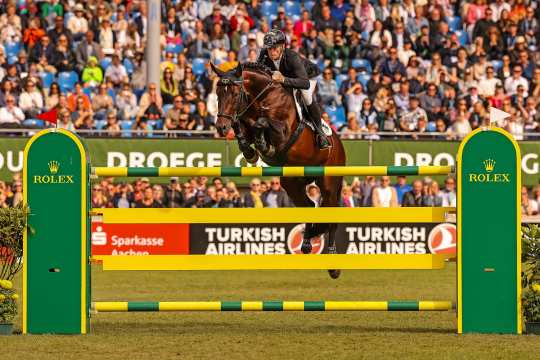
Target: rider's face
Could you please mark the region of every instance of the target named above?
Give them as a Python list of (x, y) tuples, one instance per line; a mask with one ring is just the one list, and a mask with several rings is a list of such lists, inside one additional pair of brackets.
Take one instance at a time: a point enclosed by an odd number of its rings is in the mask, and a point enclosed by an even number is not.
[(268, 53), (270, 57), (273, 61), (277, 61), (280, 57), (283, 51), (283, 47), (282, 46), (278, 46), (276, 47), (268, 48)]

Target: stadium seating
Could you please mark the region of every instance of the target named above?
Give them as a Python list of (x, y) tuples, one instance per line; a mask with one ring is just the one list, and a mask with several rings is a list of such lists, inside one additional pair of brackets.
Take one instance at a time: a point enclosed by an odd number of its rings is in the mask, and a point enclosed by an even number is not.
[(79, 80), (77, 73), (73, 71), (69, 71), (71, 72), (62, 72), (58, 74), (58, 82), (61, 92), (65, 92), (72, 91), (75, 85)]

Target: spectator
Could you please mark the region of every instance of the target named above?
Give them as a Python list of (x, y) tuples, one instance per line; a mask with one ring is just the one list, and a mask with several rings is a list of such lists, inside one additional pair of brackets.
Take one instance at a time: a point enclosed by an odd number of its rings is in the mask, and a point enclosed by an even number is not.
[(528, 190), (526, 186), (522, 186), (521, 193), (521, 214), (526, 216), (530, 216), (538, 214), (538, 209), (539, 207), (538, 203), (534, 200), (529, 198), (528, 194)]
[(206, 130), (215, 129), (214, 124), (214, 117), (209, 114), (205, 102), (201, 100), (197, 102), (196, 107), (196, 111), (193, 115), (193, 119), (195, 122), (195, 130)]
[(105, 76), (108, 81), (112, 81), (115, 88), (119, 88), (123, 82), (129, 82), (128, 74), (124, 66), (120, 61), (120, 58), (118, 54), (113, 54), (111, 64), (107, 68), (105, 72)]
[(504, 86), (506, 91), (508, 95), (512, 95), (516, 94), (518, 85), (522, 85), (526, 92), (528, 89), (528, 81), (522, 75), (522, 68), (519, 64), (513, 67), (513, 72), (512, 77), (508, 77), (505, 81)]
[(412, 184), (412, 189), (404, 194), (402, 202), (402, 207), (415, 207), (424, 206), (424, 199), (422, 191), (423, 191), (423, 184), (421, 180), (414, 180)]
[(83, 40), (79, 42), (76, 48), (75, 53), (76, 60), (77, 66), (77, 70), (80, 71), (87, 65), (91, 57), (93, 57), (100, 61), (103, 57), (101, 47), (98, 43), (94, 41), (94, 32), (90, 30), (87, 31)]
[(45, 110), (50, 110), (55, 107), (59, 104), (60, 90), (58, 83), (54, 82), (53, 82), (50, 87), (48, 93), (46, 93), (45, 100)]
[(27, 47), (30, 50), (37, 44), (39, 43), (41, 38), (46, 35), (46, 33), (41, 26), (40, 18), (31, 19), (27, 28), (25, 29), (23, 37), (23, 42)]
[(335, 31), (334, 37), (333, 46), (327, 47), (325, 53), (325, 57), (329, 59), (331, 64), (333, 68), (340, 70), (347, 69), (349, 68), (349, 58), (350, 50), (343, 38), (341, 32)]
[(87, 65), (83, 68), (82, 73), (82, 80), (84, 87), (88, 87), (92, 88), (96, 87), (103, 82), (103, 73), (102, 69), (98, 65), (98, 61), (96, 57), (92, 56), (88, 60)]
[(163, 99), (164, 104), (172, 104), (174, 97), (179, 94), (178, 87), (175, 80), (173, 78), (173, 72), (170, 68), (166, 68), (163, 73), (163, 78), (162, 76), (160, 87), (161, 91), (161, 95)]
[(359, 116), (359, 126), (362, 128), (367, 128), (369, 125), (374, 124), (378, 125), (378, 114), (376, 110), (372, 107), (372, 102), (369, 98), (365, 98), (362, 102), (362, 107)]
[[(66, 72), (71, 71), (75, 69), (75, 56), (73, 52), (70, 47), (68, 37), (63, 33), (58, 36), (57, 41), (57, 45), (53, 53), (52, 58), (52, 63), (56, 69), (60, 72)], [(49, 35), (51, 39), (53, 38)]]
[(284, 189), (281, 186), (279, 177), (273, 177), (270, 183), (270, 189), (263, 193), (261, 199), (265, 207), (274, 208), (290, 207), (290, 201), (288, 196)]
[(425, 192), (423, 201), (423, 205), (426, 206), (438, 207), (442, 206), (443, 201), (443, 197), (438, 184), (436, 181), (428, 181), (425, 185)]
[(397, 176), (397, 182), (394, 186), (394, 187), (396, 191), (398, 204), (401, 205), (403, 201), (404, 194), (412, 190), (412, 186), (409, 184), (407, 184), (407, 180), (406, 176), (401, 175), (403, 176)]
[(122, 86), (122, 90), (118, 93), (115, 100), (118, 113), (121, 119), (131, 120), (135, 118), (137, 114), (138, 110), (137, 101), (136, 96), (134, 95), (128, 82), (125, 82)]
[(59, 44), (62, 36), (64, 37), (64, 45), (66, 48), (71, 46), (73, 42), (72, 37), (71, 30), (64, 28), (64, 18), (60, 15), (55, 17), (54, 22), (54, 28), (49, 31), (48, 36), (53, 44)]
[(390, 176), (382, 176), (381, 179), (380, 184), (373, 189), (372, 196), (372, 202), (374, 207), (398, 207), (398, 199), (396, 189), (390, 185)]
[(113, 137), (117, 137), (121, 136), (121, 132), (122, 130), (120, 126), (119, 122), (117, 118), (116, 111), (111, 109), (107, 112), (106, 123), (106, 124), (103, 129), (107, 131), (107, 136)]
[(253, 178), (250, 183), (250, 191), (245, 193), (243, 199), (244, 207), (253, 208), (262, 208), (263, 206), (261, 187), (261, 182), (258, 178)]
[(87, 110), (91, 109), (91, 103), (90, 99), (84, 92), (81, 83), (76, 83), (75, 86), (75, 91), (69, 95), (67, 99), (68, 107), (71, 112), (74, 112), (78, 104), (78, 99), (82, 99), (83, 103), (83, 107), (86, 111)]
[(142, 199), (135, 201), (134, 206), (136, 208), (160, 208), (164, 206), (160, 203), (160, 202), (156, 200), (154, 196), (155, 196), (154, 191), (152, 187), (148, 187), (144, 190)]
[(34, 45), (31, 49), (29, 53), (29, 60), (31, 63), (35, 63), (39, 62), (42, 57), (46, 57), (49, 63), (50, 63), (53, 58), (53, 54), (55, 50), (53, 45), (51, 44), (50, 39), (48, 35), (45, 35), (41, 37), (39, 42)]
[(445, 188), (441, 191), (442, 202), (441, 206), (448, 207), (455, 207), (456, 205), (456, 201), (457, 197), (456, 192), (455, 179), (452, 177), (448, 177), (445, 181)]
[(418, 124), (418, 119), (423, 118), (427, 119), (428, 118), (427, 114), (425, 110), (419, 106), (421, 101), (416, 97), (410, 97), (410, 108), (408, 112), (404, 113), (401, 117), (400, 123), (400, 127), (401, 131), (409, 132), (413, 131), (417, 128)]
[(463, 116), (457, 116), (456, 120), (452, 125), (449, 130), (450, 130), (450, 133), (454, 139), (462, 139), (468, 134), (472, 131), (471, 125), (469, 121)]
[(381, 72), (383, 76), (393, 77), (394, 72), (399, 72), (402, 76), (406, 76), (406, 71), (405, 67), (399, 60), (397, 54), (397, 48), (393, 47), (389, 49), (389, 55), (386, 59), (381, 67)]
[(17, 128), (21, 127), (22, 122), (25, 118), (23, 111), (18, 107), (16, 105), (15, 98), (11, 95), (7, 95), (5, 98), (6, 105), (0, 108), (0, 128)]
[(359, 198), (354, 196), (351, 186), (344, 185), (342, 190), (340, 200), (340, 202), (339, 206), (342, 207), (359, 207), (361, 206), (361, 202)]
[(79, 96), (76, 100), (76, 105), (75, 110), (71, 113), (73, 123), (74, 123), (76, 129), (86, 130), (90, 130), (95, 128), (93, 118), (93, 112), (91, 107), (86, 108), (84, 98)]
[(21, 94), (19, 98), (19, 105), (20, 109), (24, 112), (27, 118), (34, 118), (38, 115), (42, 113), (44, 106), (44, 100), (41, 91), (37, 88), (35, 83), (33, 79), (28, 79), (26, 83), (25, 90)]
[(111, 96), (109, 95), (107, 85), (102, 83), (99, 87), (98, 93), (93, 96), (92, 101), (92, 108), (95, 118), (99, 120), (103, 120), (106, 116), (109, 111), (113, 110), (114, 102)]
[(502, 85), (501, 80), (495, 76), (495, 72), (493, 66), (488, 66), (486, 70), (486, 76), (482, 78), (479, 82), (478, 87), (478, 91), (479, 95), (485, 98), (491, 97), (495, 94), (495, 90), (497, 85)]
[(323, 76), (321, 80), (320, 79), (318, 84), (319, 90), (319, 95), (321, 98), (321, 104), (324, 106), (334, 105), (332, 106), (340, 105), (341, 103), (336, 82), (333, 78), (333, 74), (332, 69), (328, 67), (323, 72)]
[(67, 24), (67, 28), (71, 31), (74, 41), (80, 41), (85, 35), (88, 30), (88, 23), (84, 15), (84, 8), (82, 4), (75, 4), (74, 11), (75, 15), (70, 18)]
[(350, 111), (347, 115), (347, 125), (343, 131), (341, 133), (341, 137), (347, 139), (360, 139), (362, 133), (367, 129), (363, 129), (359, 127), (357, 116), (356, 118), (356, 113)]

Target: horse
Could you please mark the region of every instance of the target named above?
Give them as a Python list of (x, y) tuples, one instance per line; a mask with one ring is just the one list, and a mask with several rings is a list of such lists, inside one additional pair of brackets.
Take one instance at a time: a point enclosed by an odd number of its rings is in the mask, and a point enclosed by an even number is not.
[[(333, 130), (329, 139), (331, 146), (321, 150), (317, 147), (316, 134), (297, 113), (293, 91), (272, 80), (270, 69), (258, 63), (248, 63), (240, 64), (234, 69), (224, 72), (211, 63), (211, 67), (219, 78), (217, 84), (218, 112), (215, 126), (223, 137), (233, 128), (240, 149), (248, 162), (254, 164), (261, 158), (266, 164), (274, 166), (341, 166), (346, 164), (346, 157), (343, 145), (337, 134)], [(281, 177), (281, 184), (296, 207), (335, 207), (339, 206), (343, 177), (311, 177), (305, 178)], [(336, 254), (335, 235), (337, 224), (331, 223), (322, 224), (306, 224), (301, 249), (304, 254), (312, 253), (311, 238), (328, 233), (328, 253)], [(321, 196), (320, 204), (316, 204), (306, 194), (306, 186), (314, 182), (319, 187)], [(333, 279), (340, 277), (340, 270), (329, 270), (329, 274)]]

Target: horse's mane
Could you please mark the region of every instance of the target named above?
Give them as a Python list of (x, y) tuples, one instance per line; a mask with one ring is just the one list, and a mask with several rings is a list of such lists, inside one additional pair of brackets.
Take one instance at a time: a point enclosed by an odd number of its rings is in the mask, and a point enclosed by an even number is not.
[(241, 66), (241, 70), (249, 70), (254, 71), (265, 74), (265, 75), (270, 76), (271, 76), (272, 72), (270, 68), (263, 64), (255, 62), (246, 62), (239, 65)]

